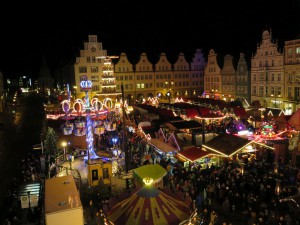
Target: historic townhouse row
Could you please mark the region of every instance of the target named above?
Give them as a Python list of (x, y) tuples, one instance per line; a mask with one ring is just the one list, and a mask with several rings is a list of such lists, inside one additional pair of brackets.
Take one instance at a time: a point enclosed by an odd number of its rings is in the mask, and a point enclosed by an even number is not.
[[(146, 53), (141, 53), (138, 64), (132, 64), (128, 59), (126, 53), (121, 53), (114, 66), (117, 90), (121, 90), (121, 85), (123, 85), (125, 97), (132, 101), (146, 99), (149, 97), (158, 96), (164, 99), (178, 97), (189, 97), (202, 95), (203, 91), (203, 73), (206, 65), (206, 61), (201, 50), (197, 49), (191, 63), (187, 62), (183, 53), (179, 54), (177, 61), (173, 64), (170, 63), (165, 53), (161, 53), (158, 62), (152, 64), (148, 59)], [(97, 95), (97, 93), (101, 93), (101, 77), (104, 58), (107, 56), (107, 51), (102, 49), (102, 43), (98, 43), (96, 35), (89, 35), (89, 41), (84, 43), (84, 49), (80, 51), (80, 57), (76, 57), (75, 70), (75, 78), (76, 86), (80, 87), (81, 78), (85, 75), (93, 82), (92, 95)], [(85, 94), (83, 91), (79, 90), (76, 97), (81, 97)]]
[[(295, 40), (285, 41), (284, 52), (280, 49), (277, 42), (272, 39), (272, 34), (271, 30), (264, 30), (262, 33), (262, 41), (258, 43), (256, 51), (252, 56), (250, 62), (247, 62), (245, 55), (241, 53), (236, 63), (234, 57), (230, 55), (220, 56), (211, 48), (207, 57), (207, 62), (203, 53), (200, 49), (196, 49), (192, 62), (187, 62), (183, 53), (180, 53), (175, 63), (170, 63), (165, 53), (161, 53), (158, 61), (154, 63), (149, 61), (146, 53), (141, 54), (139, 60), (136, 64), (132, 64), (128, 59), (126, 53), (121, 53), (114, 62), (114, 69), (116, 80), (117, 90), (121, 90), (121, 84), (124, 88), (124, 93), (127, 99), (131, 101), (145, 99), (150, 96), (158, 96), (164, 99), (176, 97), (183, 97), (202, 96), (208, 98), (221, 99), (227, 101), (231, 101), (239, 99), (246, 103), (250, 104), (254, 101), (258, 101), (264, 107), (282, 108), (286, 114), (290, 114), (296, 110), (300, 99), (300, 38), (296, 38)], [(104, 58), (107, 56), (107, 51), (102, 49), (102, 43), (98, 42), (96, 35), (88, 35), (88, 42), (84, 42), (84, 49), (80, 51), (80, 56), (76, 58), (75, 69), (75, 76), (76, 86), (79, 87), (81, 77), (85, 75), (93, 82), (92, 94), (96, 94), (101, 92), (101, 77)], [(82, 97), (84, 93), (77, 89), (77, 97)]]

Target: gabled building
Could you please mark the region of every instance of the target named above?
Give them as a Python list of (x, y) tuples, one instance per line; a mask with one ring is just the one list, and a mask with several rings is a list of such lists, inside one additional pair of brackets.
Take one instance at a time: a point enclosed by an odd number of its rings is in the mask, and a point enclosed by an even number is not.
[(121, 90), (121, 86), (123, 83), (124, 92), (124, 96), (127, 100), (128, 103), (132, 103), (129, 105), (132, 105), (134, 95), (132, 94), (136, 91), (135, 78), (135, 74), (134, 72), (132, 63), (128, 60), (126, 53), (121, 53), (118, 61), (115, 65), (115, 73), (117, 88), (117, 90)]
[[(172, 85), (174, 88), (174, 84), (177, 90), (175, 94), (174, 92), (175, 97), (184, 96), (196, 96), (196, 86), (193, 85), (192, 82), (189, 64), (186, 60), (184, 54), (180, 53), (177, 60), (174, 64), (174, 81), (168, 82), (167, 83), (167, 89), (172, 90)], [(191, 89), (195, 88), (194, 89), (194, 90)]]
[(107, 51), (102, 48), (102, 43), (97, 41), (97, 35), (88, 35), (88, 41), (84, 43), (84, 49), (80, 50), (80, 56), (76, 57), (76, 61), (74, 65), (75, 77), (75, 85), (77, 88), (76, 94), (76, 98), (82, 98), (85, 94), (85, 90), (81, 90), (80, 83), (86, 76), (88, 80), (92, 81), (92, 95), (96, 94), (100, 92), (101, 81), (101, 76), (103, 72), (102, 69), (104, 65), (104, 60), (107, 55)]
[(192, 57), (192, 62), (190, 63), (191, 75), (191, 80), (192, 86), (196, 88), (196, 93), (198, 93), (201, 95), (203, 94), (204, 88), (204, 70), (207, 64), (206, 60), (204, 57), (204, 55), (201, 49), (196, 49), (196, 51), (193, 58)]
[(240, 99), (242, 103), (250, 104), (251, 96), (251, 84), (250, 73), (245, 57), (246, 56), (242, 53), (241, 52), (237, 66), (236, 75), (236, 99)]
[(211, 49), (208, 56), (207, 63), (204, 74), (204, 86), (205, 96), (206, 98), (221, 99), (222, 87), (222, 72), (217, 60), (217, 53), (212, 49)]
[(233, 57), (230, 55), (226, 55), (224, 58), (224, 64), (221, 72), (222, 74), (222, 95), (221, 99), (225, 101), (234, 101), (236, 97), (236, 71), (233, 64)]
[(279, 47), (277, 42), (272, 39), (272, 34), (271, 30), (264, 30), (262, 34), (262, 41), (258, 44), (256, 52), (252, 57), (251, 62), (251, 102), (258, 100), (263, 107), (279, 108), (283, 109), (285, 107), (283, 103), (284, 95), (284, 67), (283, 65), (284, 57), (283, 53), (279, 51)]
[[(201, 50), (197, 49), (191, 62), (188, 62), (184, 54), (180, 53), (175, 63), (171, 63), (168, 59), (166, 53), (161, 53), (157, 62), (150, 62), (146, 53), (142, 53), (138, 62), (135, 64), (128, 60), (126, 53), (121, 53), (118, 61), (113, 59), (114, 73), (116, 80), (116, 91), (121, 92), (121, 86), (123, 83), (124, 95), (128, 102), (132, 103), (136, 101), (140, 102), (147, 98), (156, 96), (167, 101), (177, 97), (195, 97), (203, 94), (203, 79), (204, 69), (207, 63)], [(75, 74), (76, 98), (81, 98), (85, 95), (85, 91), (80, 89), (80, 83), (84, 77), (92, 82), (92, 96), (98, 96), (101, 92), (101, 77), (103, 73), (104, 62), (107, 57), (107, 51), (102, 48), (102, 43), (97, 41), (97, 35), (88, 35), (88, 42), (84, 42), (84, 49), (80, 50), (80, 56), (76, 58), (74, 66)]]
[(289, 115), (296, 111), (297, 108), (299, 108), (300, 98), (300, 35), (293, 40), (285, 41), (284, 52), (284, 74), (285, 79), (284, 81), (285, 87), (284, 96), (285, 94), (284, 107), (286, 115)]

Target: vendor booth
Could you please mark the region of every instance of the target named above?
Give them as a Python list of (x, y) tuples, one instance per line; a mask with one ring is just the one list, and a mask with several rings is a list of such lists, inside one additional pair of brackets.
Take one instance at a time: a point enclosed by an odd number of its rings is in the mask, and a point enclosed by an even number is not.
[(190, 167), (188, 166), (196, 167), (200, 166), (203, 168), (205, 168), (207, 166), (211, 167), (211, 163), (215, 165), (219, 163), (219, 154), (217, 154), (214, 152), (210, 150), (202, 149), (199, 147), (191, 147), (191, 148), (181, 151), (176, 155), (176, 157), (179, 161), (183, 162), (184, 167)]
[(172, 162), (176, 162), (177, 161), (175, 157), (175, 156), (179, 150), (180, 149), (176, 148), (168, 143), (167, 143), (163, 140), (160, 138), (152, 138), (152, 139), (148, 141), (148, 143), (154, 150), (156, 156), (160, 158), (166, 158), (170, 157), (170, 158)]

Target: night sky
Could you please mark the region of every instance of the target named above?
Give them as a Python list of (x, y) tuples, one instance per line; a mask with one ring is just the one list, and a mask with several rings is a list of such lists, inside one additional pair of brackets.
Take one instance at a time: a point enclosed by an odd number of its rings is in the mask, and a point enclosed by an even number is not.
[(58, 66), (68, 62), (73, 63), (79, 54), (79, 50), (83, 48), (83, 42), (88, 40), (88, 35), (93, 34), (98, 35), (98, 41), (102, 43), (104, 49), (108, 51), (108, 55), (118, 55), (123, 52), (127, 54), (130, 61), (134, 64), (141, 53), (145, 51), (152, 63), (156, 62), (160, 53), (165, 52), (170, 62), (175, 62), (179, 53), (183, 51), (188, 61), (192, 58), (196, 48), (202, 48), (206, 57), (211, 47), (220, 55), (230, 54), (237, 57), (243, 51), (249, 59), (255, 51), (257, 43), (261, 41), (262, 31), (268, 27), (272, 28), (273, 38), (277, 39), (281, 45), (284, 41), (294, 39), (300, 32), (300, 22), (299, 18), (300, 6), (300, 1), (296, 0), (279, 1), (261, 0), (241, 1), (238, 5), (236, 1), (212, 0), (207, 2), (197, 1), (170, 2), (168, 6), (162, 1), (139, 1), (135, 3), (123, 1), (100, 1), (93, 3), (84, 2), (68, 6), (59, 4), (42, 2), (39, 6), (13, 2), (11, 6), (2, 7), (2, 12), (0, 16), (1, 25), (0, 46), (0, 69), (6, 77), (18, 77), (22, 75), (37, 77), (41, 64), (44, 55), (52, 73)]

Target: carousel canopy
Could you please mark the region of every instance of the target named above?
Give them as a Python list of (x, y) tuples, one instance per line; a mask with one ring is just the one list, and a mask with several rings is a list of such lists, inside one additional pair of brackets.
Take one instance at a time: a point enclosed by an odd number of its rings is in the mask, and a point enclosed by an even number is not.
[(180, 223), (180, 222), (189, 218), (189, 209), (184, 202), (168, 195), (162, 191), (161, 191), (151, 186), (146, 185), (139, 190), (128, 198), (114, 205), (108, 213), (108, 219), (116, 225), (129, 225), (133, 224), (154, 225), (176, 225)]
[(142, 179), (149, 177), (153, 179), (154, 181), (155, 182), (165, 176), (167, 173), (166, 169), (165, 169), (161, 166), (158, 164), (148, 164), (150, 165), (145, 165), (137, 168), (133, 170), (136, 175)]

